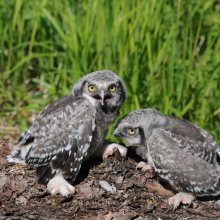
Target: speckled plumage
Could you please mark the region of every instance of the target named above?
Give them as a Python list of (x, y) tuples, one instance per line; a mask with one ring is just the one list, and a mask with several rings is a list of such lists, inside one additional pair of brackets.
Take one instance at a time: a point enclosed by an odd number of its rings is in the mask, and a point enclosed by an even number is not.
[[(32, 126), (19, 137), (18, 141), (21, 147), (30, 146), (30, 149), (25, 159), (25, 162), (36, 167), (36, 176), (40, 184), (46, 184), (60, 171), (59, 175), (74, 180), (80, 169), (82, 162), (91, 157), (93, 153), (99, 151), (103, 144), (110, 126), (119, 114), (119, 110), (126, 98), (126, 89), (122, 79), (110, 70), (104, 70), (91, 73), (79, 79), (75, 84), (71, 93), (46, 106), (37, 117)], [(113, 84), (117, 89), (112, 93), (109, 88)], [(89, 91), (90, 84), (96, 88), (94, 92)], [(102, 103), (101, 94), (102, 89), (104, 96), (104, 103)], [(13, 162), (12, 156), (9, 160)]]
[[(171, 116), (164, 115), (155, 109), (140, 109), (130, 113), (123, 118), (116, 129), (114, 135), (127, 141), (129, 145), (134, 147), (138, 155), (142, 157), (143, 160), (148, 162), (154, 169), (157, 174), (162, 178), (168, 181), (176, 192), (183, 192), (192, 194), (194, 197), (199, 196), (215, 196), (220, 194), (220, 149), (216, 142), (210, 134), (198, 126), (180, 118)], [(129, 133), (129, 127), (136, 131), (133, 135)]]

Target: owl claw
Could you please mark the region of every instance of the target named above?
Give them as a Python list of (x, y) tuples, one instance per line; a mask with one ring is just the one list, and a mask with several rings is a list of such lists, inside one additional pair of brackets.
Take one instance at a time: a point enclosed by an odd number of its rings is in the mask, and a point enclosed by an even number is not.
[(49, 186), (47, 187), (51, 194), (52, 195), (54, 196), (60, 193), (63, 197), (67, 197), (67, 199), (70, 195), (75, 193), (75, 187), (74, 187), (69, 184), (68, 185), (66, 184), (64, 185), (54, 187), (50, 192), (50, 188)]
[(136, 169), (140, 168), (141, 170), (145, 172), (149, 172), (153, 173), (154, 171), (153, 167), (149, 164), (146, 163), (142, 161), (138, 163), (136, 167)]
[(174, 211), (178, 206), (179, 206), (182, 201), (183, 204), (187, 204), (190, 205), (191, 203), (195, 198), (195, 196), (189, 193), (185, 193), (181, 192), (179, 193), (178, 193), (174, 196), (168, 199), (169, 203), (169, 205), (173, 206)]
[(53, 196), (59, 194), (59, 193), (64, 197), (69, 197), (70, 195), (75, 193), (75, 187), (71, 185), (64, 179), (62, 174), (60, 170), (48, 183), (47, 185), (47, 189)]
[(104, 150), (103, 155), (103, 159), (105, 159), (109, 156), (114, 154), (114, 148), (117, 147), (121, 155), (121, 156), (125, 158), (127, 154), (127, 148), (118, 144), (114, 143), (107, 145)]

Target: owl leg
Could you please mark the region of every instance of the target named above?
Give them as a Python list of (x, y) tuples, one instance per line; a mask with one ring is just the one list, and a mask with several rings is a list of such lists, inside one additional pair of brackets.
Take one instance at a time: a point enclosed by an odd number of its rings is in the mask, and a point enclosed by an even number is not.
[(168, 199), (170, 205), (172, 205), (175, 210), (178, 207), (182, 201), (183, 204), (189, 204), (190, 206), (191, 202), (195, 199), (195, 196), (194, 195), (190, 193), (189, 193), (182, 192), (178, 193), (174, 196)]
[(71, 194), (74, 194), (75, 192), (75, 187), (71, 185), (65, 180), (61, 171), (60, 171), (48, 182), (47, 186), (47, 190), (52, 194), (50, 195), (55, 195), (59, 193), (63, 196), (66, 197), (67, 197)]
[(108, 157), (109, 156), (114, 154), (114, 147), (117, 147), (122, 157), (123, 156), (125, 158), (127, 154), (127, 148), (121, 145), (114, 143), (110, 143), (107, 141), (105, 141), (102, 147), (99, 151), (99, 154), (101, 154), (103, 158), (104, 159)]
[(138, 163), (136, 169), (140, 168), (143, 170), (141, 171), (148, 172), (146, 171), (151, 172), (153, 173), (154, 171), (153, 167), (149, 164), (142, 161)]

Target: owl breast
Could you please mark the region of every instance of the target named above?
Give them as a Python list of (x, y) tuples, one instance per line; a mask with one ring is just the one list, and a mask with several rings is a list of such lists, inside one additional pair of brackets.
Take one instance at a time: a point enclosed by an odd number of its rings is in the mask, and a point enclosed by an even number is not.
[(111, 112), (106, 113), (100, 109), (97, 109), (96, 116), (95, 124), (96, 126), (95, 130), (93, 133), (93, 135), (90, 147), (88, 150), (87, 156), (85, 157), (84, 161), (85, 161), (90, 158), (95, 151), (102, 147), (103, 143), (104, 142), (108, 132), (109, 128), (111, 125), (115, 120), (118, 115), (118, 113), (114, 112), (109, 113)]

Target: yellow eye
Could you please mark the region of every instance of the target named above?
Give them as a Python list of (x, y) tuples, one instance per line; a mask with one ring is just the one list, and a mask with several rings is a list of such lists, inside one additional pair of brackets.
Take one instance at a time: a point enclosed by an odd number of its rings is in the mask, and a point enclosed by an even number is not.
[(112, 85), (109, 87), (109, 88), (111, 92), (114, 92), (116, 90), (116, 86)]
[(95, 86), (91, 85), (88, 87), (90, 92), (94, 92), (95, 90)]
[(129, 133), (131, 134), (135, 134), (135, 130), (131, 128), (129, 128)]

